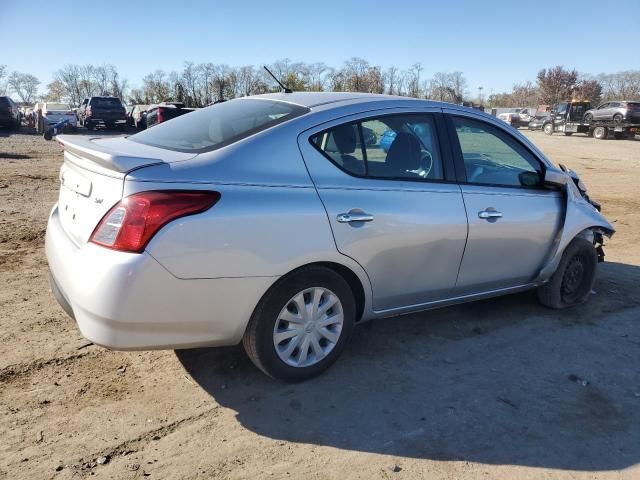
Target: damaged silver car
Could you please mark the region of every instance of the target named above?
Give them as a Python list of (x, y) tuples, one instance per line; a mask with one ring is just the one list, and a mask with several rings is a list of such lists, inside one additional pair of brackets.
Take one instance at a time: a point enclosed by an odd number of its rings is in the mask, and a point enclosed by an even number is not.
[(122, 350), (232, 345), (243, 342), (248, 355), (261, 370), (275, 378), (298, 381), (321, 373), (336, 360), (359, 322), (537, 288), (541, 303), (552, 308), (566, 308), (586, 301), (594, 283), (597, 263), (603, 260), (602, 240), (615, 232), (574, 172), (554, 166), (527, 138), (496, 118), (470, 108), (409, 98), (353, 93), (281, 93), (238, 99), (210, 106), (126, 138), (58, 137), (65, 150), (59, 201), (51, 212), (45, 241), (53, 292), (86, 337), (96, 344)]

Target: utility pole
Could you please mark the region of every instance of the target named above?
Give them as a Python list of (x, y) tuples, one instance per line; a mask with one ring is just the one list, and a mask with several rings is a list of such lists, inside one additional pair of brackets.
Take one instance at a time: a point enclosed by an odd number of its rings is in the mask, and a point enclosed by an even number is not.
[(482, 106), (483, 102), (482, 92), (484, 88), (483, 86), (479, 86), (478, 89), (478, 96), (479, 102)]

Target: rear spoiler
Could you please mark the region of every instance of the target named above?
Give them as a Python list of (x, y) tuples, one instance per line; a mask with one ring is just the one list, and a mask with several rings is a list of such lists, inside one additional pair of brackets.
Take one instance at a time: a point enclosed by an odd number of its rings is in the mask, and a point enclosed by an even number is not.
[(105, 137), (88, 137), (60, 135), (55, 138), (61, 146), (68, 152), (76, 156), (93, 162), (106, 169), (122, 173), (126, 173), (140, 167), (164, 163), (163, 161), (157, 158), (147, 158), (127, 155), (104, 146), (98, 144), (93, 141)]

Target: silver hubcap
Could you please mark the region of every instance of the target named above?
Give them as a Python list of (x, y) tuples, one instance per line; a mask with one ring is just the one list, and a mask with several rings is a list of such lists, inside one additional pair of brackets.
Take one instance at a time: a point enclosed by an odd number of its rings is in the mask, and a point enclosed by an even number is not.
[(332, 351), (340, 337), (344, 321), (342, 304), (336, 294), (325, 288), (319, 287), (311, 287), (300, 292), (290, 299), (279, 314), (274, 327), (273, 336), (273, 341), (276, 352), (281, 360), (292, 367), (307, 367), (318, 363)]

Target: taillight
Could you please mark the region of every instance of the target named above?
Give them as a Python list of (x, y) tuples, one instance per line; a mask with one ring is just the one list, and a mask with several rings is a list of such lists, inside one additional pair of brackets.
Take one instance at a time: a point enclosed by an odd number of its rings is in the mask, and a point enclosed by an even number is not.
[(160, 123), (164, 121), (163, 114), (164, 113), (163, 108), (158, 108), (157, 111), (157, 123)]
[(87, 116), (91, 116), (92, 110), (91, 112), (91, 107), (87, 107), (85, 111), (85, 115)]
[(125, 198), (108, 211), (97, 226), (89, 239), (90, 242), (115, 250), (138, 253), (142, 252), (153, 236), (164, 226), (175, 219), (204, 212), (210, 208), (219, 200), (220, 196), (219, 192), (203, 191), (164, 190), (166, 191), (148, 191), (135, 194)]

